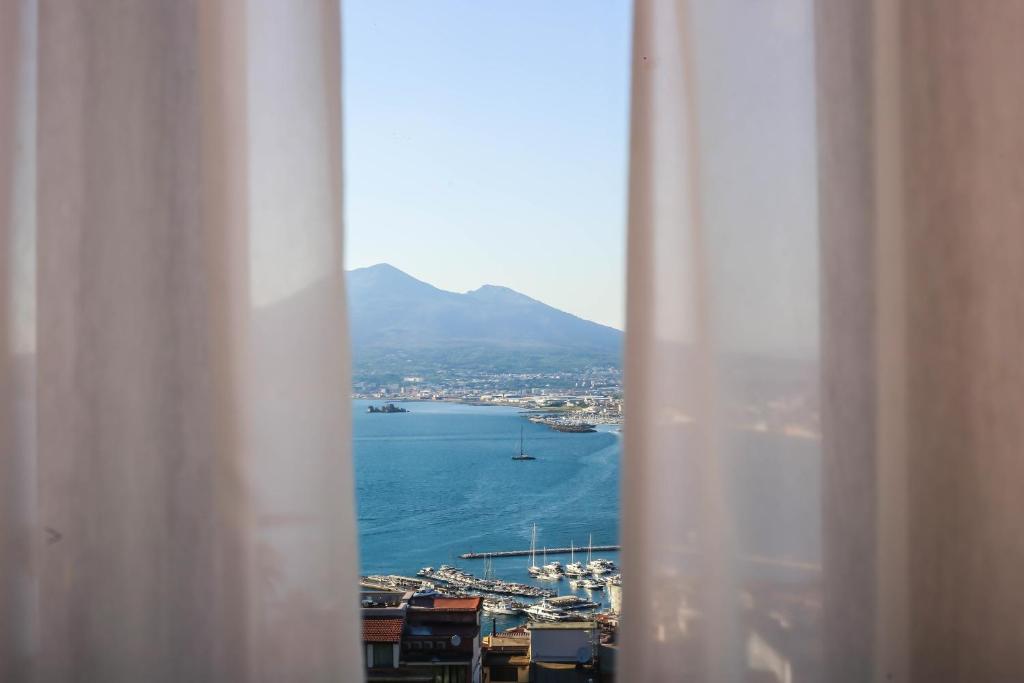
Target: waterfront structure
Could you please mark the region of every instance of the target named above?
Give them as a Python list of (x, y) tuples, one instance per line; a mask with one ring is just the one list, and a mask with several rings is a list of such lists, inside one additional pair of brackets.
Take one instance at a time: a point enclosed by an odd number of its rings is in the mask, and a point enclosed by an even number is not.
[(524, 584), (496, 579), (481, 579), (456, 567), (441, 565), (436, 571), (431, 567), (425, 567), (417, 572), (418, 576), (430, 579), (438, 584), (443, 584), (444, 590), (465, 591), (474, 591), (499, 595), (535, 598), (551, 597), (555, 595), (554, 591)]
[(410, 592), (369, 591), (361, 594), (366, 681), (418, 680), (437, 681), (444, 683), (482, 683), (482, 665), (480, 627), (482, 601), (480, 597), (453, 598)]
[(523, 627), (517, 627), (500, 633), (493, 634), (484, 638), (483, 649), (483, 683), (531, 683), (530, 667), (530, 632)]
[(368, 681), (391, 679), (400, 667), (400, 648), (402, 636), (405, 626), (409, 600), (413, 594), (409, 592), (374, 591), (361, 593), (364, 655)]
[(410, 599), (402, 645), (402, 662), (406, 668), (432, 674), (435, 681), (446, 683), (482, 683), (481, 630), (482, 597), (453, 598), (416, 594)]
[(578, 622), (534, 623), (530, 625), (530, 649), (532, 665), (531, 673), (533, 682), (541, 683), (561, 681), (599, 680), (597, 655), (598, 639), (598, 627), (595, 621)]

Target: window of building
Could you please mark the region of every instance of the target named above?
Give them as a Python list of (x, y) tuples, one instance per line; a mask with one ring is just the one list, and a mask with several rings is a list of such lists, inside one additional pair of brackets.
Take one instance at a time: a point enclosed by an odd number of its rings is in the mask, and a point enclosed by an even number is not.
[(468, 673), (466, 667), (462, 666), (445, 666), (441, 667), (434, 667), (430, 670), (434, 678), (434, 683), (467, 683), (468, 679)]
[(518, 681), (518, 668), (511, 666), (490, 667), (490, 680), (496, 683), (503, 682), (513, 682)]
[(385, 643), (374, 643), (372, 646), (372, 655), (371, 666), (374, 668), (391, 668), (394, 666), (393, 657), (393, 648), (391, 644)]

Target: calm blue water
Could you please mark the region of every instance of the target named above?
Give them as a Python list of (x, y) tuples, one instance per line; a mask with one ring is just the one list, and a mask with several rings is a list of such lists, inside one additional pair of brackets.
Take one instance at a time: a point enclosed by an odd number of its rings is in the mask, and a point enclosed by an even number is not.
[[(362, 574), (398, 574), (412, 576), (425, 565), (455, 564), (480, 576), (485, 572), (483, 560), (459, 560), (463, 552), (529, 549), (532, 525), (537, 524), (538, 563), (543, 546), (585, 545), (591, 533), (595, 545), (618, 544), (618, 489), (620, 438), (612, 430), (587, 434), (560, 433), (526, 420), (517, 409), (430, 402), (401, 403), (411, 412), (400, 414), (367, 414), (366, 407), (377, 402), (353, 400), (355, 470)], [(493, 570), (498, 577), (571, 592), (568, 582), (538, 583), (527, 575), (528, 557), (493, 559)], [(511, 456), (519, 452), (519, 428), (523, 427), (526, 451), (538, 459), (534, 461), (511, 461)], [(499, 617), (498, 629), (522, 620)], [(602, 552), (600, 556), (618, 562), (618, 553)], [(591, 598), (607, 605), (609, 598), (599, 593)], [(551, 557), (567, 563), (569, 555)]]
[[(528, 422), (517, 409), (428, 402), (402, 403), (410, 412), (402, 414), (367, 414), (368, 401), (354, 401), (354, 447), (362, 573), (414, 575), (422, 567), (450, 563), (482, 576), (485, 562), (457, 558), (463, 552), (529, 549), (532, 524), (537, 524), (538, 548), (586, 544), (591, 533), (595, 545), (618, 544), (620, 437), (610, 429), (592, 434), (565, 434)], [(739, 540), (744, 553), (814, 562), (820, 561), (820, 456), (817, 442), (769, 434), (736, 432), (738, 454), (731, 466)], [(538, 583), (527, 575), (528, 557), (496, 558), (492, 564), (497, 577), (571, 592), (568, 582)], [(539, 459), (523, 463), (510, 460), (518, 452), (520, 427), (524, 429), (526, 451)], [(754, 566), (749, 569), (757, 575), (785, 578), (791, 571)], [(610, 597), (599, 592), (590, 598), (608, 605)], [(619, 563), (618, 553), (602, 552), (598, 554)], [(499, 619), (499, 629), (514, 621)], [(567, 554), (551, 557), (567, 563)]]
[[(619, 436), (610, 431), (586, 434), (563, 434), (525, 420), (517, 409), (430, 402), (403, 403), (410, 413), (385, 415), (365, 413), (373, 401), (354, 401), (354, 444), (362, 573), (396, 573), (410, 575), (425, 565), (456, 564), (482, 575), (483, 561), (457, 560), (461, 552), (529, 549), (532, 524), (537, 523), (538, 546), (585, 545), (591, 532), (595, 545), (618, 543), (618, 514)], [(506, 558), (493, 561), (496, 573), (504, 578), (525, 580), (528, 558)], [(538, 459), (519, 463), (510, 457), (518, 452), (520, 427), (524, 430), (526, 451)], [(601, 555), (615, 560), (614, 552)]]

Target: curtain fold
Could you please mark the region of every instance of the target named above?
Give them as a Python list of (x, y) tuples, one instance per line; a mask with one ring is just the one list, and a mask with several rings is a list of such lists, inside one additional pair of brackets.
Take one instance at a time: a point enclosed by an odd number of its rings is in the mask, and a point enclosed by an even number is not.
[(0, 3), (0, 680), (26, 680), (32, 669), (37, 623), (35, 605), (36, 589), (34, 544), (36, 487), (35, 430), (35, 228), (35, 59), (36, 14), (33, 2), (26, 1)]
[(1024, 679), (1021, 576), (1024, 569), (1022, 423), (1019, 417), (1024, 391), (1016, 350), (1021, 347), (1024, 238), (1020, 183), (1024, 166), (1024, 93), (1018, 79), (1024, 9), (1007, 3), (806, 1), (767, 3), (638, 0), (635, 6), (626, 383), (627, 420), (622, 487), (625, 592), (620, 670), (643, 680), (746, 681), (1003, 681)]
[(4, 340), (0, 408), (4, 454), (4, 516), (0, 524), (0, 677), (4, 680), (309, 680), (357, 680), (361, 678), (347, 356), (341, 244), (339, 17), (336, 1), (287, 4), (266, 2), (38, 3), (26, 1), (5, 3), (0, 129), (3, 211), (0, 324)]
[[(1024, 154), (1024, 91), (1017, 84), (1024, 10), (1010, 3), (789, 1), (770, 3), (637, 0), (635, 9), (628, 266), (627, 412), (622, 488), (625, 595), (619, 676), (636, 681), (999, 681), (1024, 679), (1024, 537), (1022, 377), (1015, 355), (1024, 340), (1024, 204), (1019, 200)], [(360, 680), (361, 671), (341, 236), (339, 25), (337, 2), (9, 2), (0, 10), (0, 681)]]

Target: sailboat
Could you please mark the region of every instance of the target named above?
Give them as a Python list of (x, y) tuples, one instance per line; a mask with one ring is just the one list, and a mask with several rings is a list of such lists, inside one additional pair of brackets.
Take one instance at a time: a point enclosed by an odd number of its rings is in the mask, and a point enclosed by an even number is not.
[(590, 536), (588, 548), (588, 558), (587, 569), (596, 577), (601, 574), (609, 572), (615, 568), (614, 563), (609, 560), (603, 559), (592, 559), (592, 533)]
[(512, 456), (511, 460), (537, 460), (534, 456), (529, 455), (524, 452), (523, 443), (523, 429), (521, 426), (520, 450), (518, 455)]
[(562, 577), (562, 571), (560, 562), (547, 563), (546, 558), (546, 546), (544, 550), (543, 560), (544, 564), (536, 578), (547, 580), (560, 580)]
[(574, 546), (571, 540), (571, 556), (570, 563), (565, 567), (564, 571), (566, 575), (574, 577), (580, 577), (585, 576), (588, 572), (581, 562), (574, 561)]
[(536, 565), (535, 558), (536, 532), (536, 523), (533, 526), (531, 541), (531, 549), (530, 554), (531, 558), (531, 562), (527, 572), (532, 576), (538, 576), (541, 572), (541, 568)]

